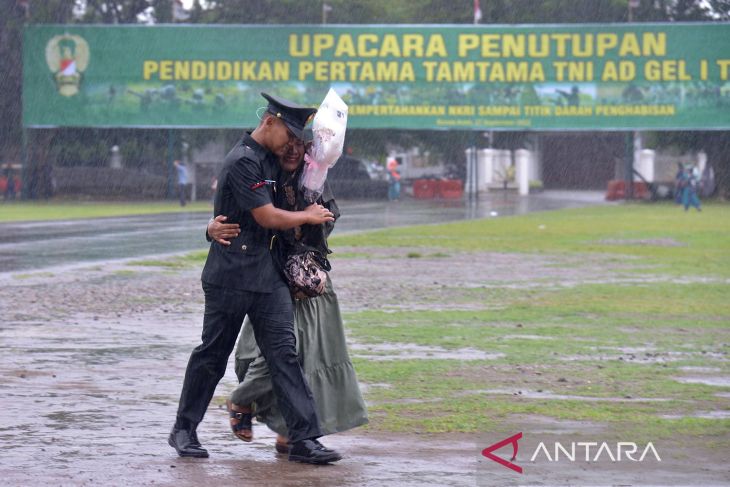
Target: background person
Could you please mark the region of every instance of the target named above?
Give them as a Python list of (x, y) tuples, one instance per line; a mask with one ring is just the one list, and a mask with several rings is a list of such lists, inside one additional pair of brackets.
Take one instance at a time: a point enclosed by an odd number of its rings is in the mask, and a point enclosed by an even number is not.
[(397, 168), (398, 164), (397, 160), (394, 158), (389, 158), (386, 165), (389, 185), (388, 196), (389, 201), (394, 201), (400, 199), (401, 186), (401, 176)]
[(15, 200), (16, 196), (16, 185), (17, 183), (15, 178), (14, 171), (10, 164), (6, 164), (5, 169), (6, 182), (6, 186), (4, 194), (4, 201), (10, 201)]
[(186, 187), (188, 183), (188, 173), (187, 168), (180, 160), (175, 160), (174, 165), (176, 169), (177, 177), (177, 183), (180, 206), (184, 207), (186, 204)]
[(682, 204), (687, 212), (690, 206), (692, 206), (701, 212), (701, 205), (698, 195), (698, 191), (701, 179), (699, 168), (696, 163), (693, 165), (686, 168), (682, 175), (681, 183), (682, 191)]

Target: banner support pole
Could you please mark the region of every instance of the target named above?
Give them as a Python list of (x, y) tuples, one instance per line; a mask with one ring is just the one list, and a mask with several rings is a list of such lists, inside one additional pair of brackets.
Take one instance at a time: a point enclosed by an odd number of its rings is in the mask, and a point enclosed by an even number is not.
[(630, 131), (626, 133), (625, 152), (626, 150), (625, 159), (626, 157), (625, 174), (625, 198), (627, 201), (633, 199), (633, 183), (634, 161), (634, 145), (635, 131)]
[(174, 154), (175, 134), (173, 129), (168, 129), (168, 133), (167, 164), (167, 198), (170, 199), (174, 198), (175, 193), (174, 192), (175, 189), (174, 184), (175, 173), (174, 162)]

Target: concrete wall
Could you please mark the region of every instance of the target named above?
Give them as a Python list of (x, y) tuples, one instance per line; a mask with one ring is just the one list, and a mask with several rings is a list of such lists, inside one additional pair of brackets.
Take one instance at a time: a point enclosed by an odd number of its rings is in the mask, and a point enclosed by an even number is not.
[[(520, 149), (513, 152), (508, 150), (487, 148), (477, 150), (476, 158), (475, 175), (469, 162), (472, 155), (472, 148), (465, 150), (467, 162), (467, 180), (465, 186), (466, 193), (475, 189), (480, 192), (485, 192), (491, 189), (497, 189), (504, 188), (504, 179), (508, 177), (507, 188), (519, 190), (520, 194), (527, 194), (530, 181), (539, 180), (537, 176), (540, 172), (539, 162), (535, 152), (524, 149)], [(476, 186), (473, 182), (474, 177), (476, 181)]]

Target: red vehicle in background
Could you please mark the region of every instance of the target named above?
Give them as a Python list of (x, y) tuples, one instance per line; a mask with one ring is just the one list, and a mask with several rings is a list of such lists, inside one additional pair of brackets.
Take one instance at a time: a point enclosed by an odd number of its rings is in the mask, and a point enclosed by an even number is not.
[(4, 200), (11, 200), (19, 198), (22, 185), (20, 177), (20, 166), (11, 164), (4, 165), (0, 174), (0, 195), (2, 195)]

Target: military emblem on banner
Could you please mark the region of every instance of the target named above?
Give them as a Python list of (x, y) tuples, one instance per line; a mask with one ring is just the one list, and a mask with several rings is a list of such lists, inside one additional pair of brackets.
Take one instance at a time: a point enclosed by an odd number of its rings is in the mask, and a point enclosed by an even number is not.
[(69, 97), (77, 94), (82, 80), (82, 75), (88, 66), (90, 54), (88, 44), (84, 39), (77, 35), (64, 34), (52, 38), (48, 43), (45, 51), (47, 64), (54, 77), (58, 91), (61, 95)]

